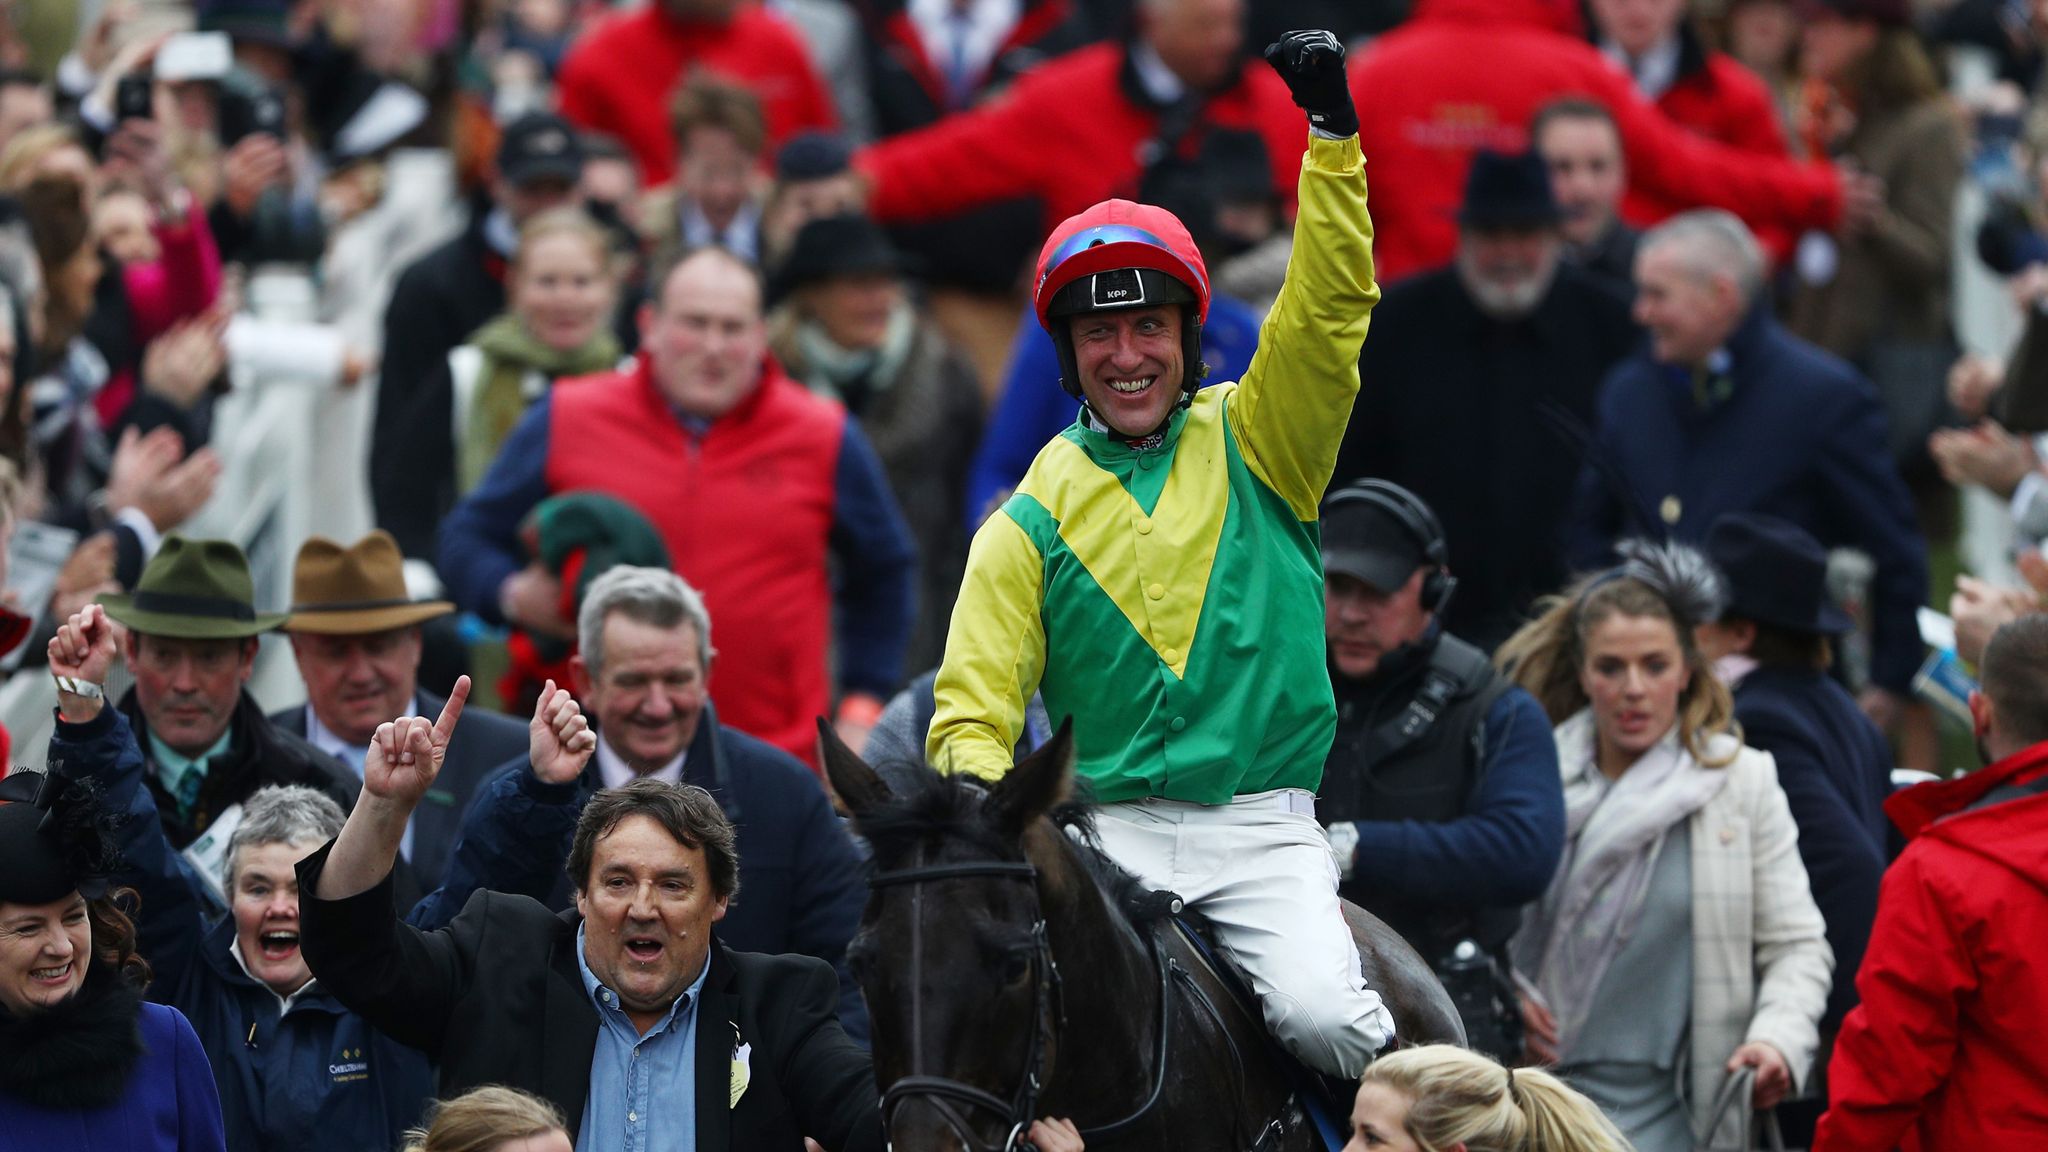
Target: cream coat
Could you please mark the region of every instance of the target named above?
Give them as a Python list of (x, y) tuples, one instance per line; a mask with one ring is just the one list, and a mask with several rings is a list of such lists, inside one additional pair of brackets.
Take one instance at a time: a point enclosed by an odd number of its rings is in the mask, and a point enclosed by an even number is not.
[[(1797, 831), (1770, 754), (1744, 746), (1723, 770), (1730, 774), (1726, 786), (1691, 818), (1693, 997), (1684, 1087), (1695, 1117), (1695, 1135), (1700, 1143), (1732, 1147), (1732, 1125), (1712, 1134), (1699, 1130), (1724, 1078), (1727, 1059), (1746, 1041), (1767, 1041), (1784, 1054), (1797, 1087), (1806, 1084), (1819, 1043), (1818, 1026), (1829, 994), (1833, 957), (1797, 846)], [(1560, 727), (1558, 747), (1561, 770), (1567, 779), (1592, 768), (1592, 725)], [(1711, 754), (1724, 754), (1733, 737), (1720, 736), (1710, 746)]]

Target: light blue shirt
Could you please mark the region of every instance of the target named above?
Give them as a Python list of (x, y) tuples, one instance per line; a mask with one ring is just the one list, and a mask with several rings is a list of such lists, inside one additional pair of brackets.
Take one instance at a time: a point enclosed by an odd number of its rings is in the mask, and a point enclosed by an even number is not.
[(697, 1019), (694, 1009), (708, 973), (709, 962), (660, 1023), (642, 1036), (619, 1004), (617, 993), (600, 982), (585, 960), (585, 931), (579, 924), (576, 941), (579, 971), (602, 1023), (591, 1065), (588, 1093), (575, 1147), (583, 1152), (695, 1152), (695, 1043)]
[(147, 736), (158, 778), (169, 793), (177, 799), (180, 819), (186, 817), (195, 804), (212, 760), (229, 752), (233, 728), (231, 724), (213, 745), (196, 757), (187, 757), (173, 749), (152, 732)]

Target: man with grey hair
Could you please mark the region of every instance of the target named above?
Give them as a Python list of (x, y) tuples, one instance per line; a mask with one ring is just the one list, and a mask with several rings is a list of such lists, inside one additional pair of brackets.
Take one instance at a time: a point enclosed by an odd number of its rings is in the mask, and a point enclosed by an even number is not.
[[(346, 1152), (392, 1146), (420, 1117), (433, 1089), (427, 1057), (373, 1029), (314, 978), (300, 949), (300, 889), (294, 866), (342, 830), (345, 814), (332, 796), (304, 785), (264, 786), (250, 794), (227, 848), (225, 873), (230, 916), (210, 925), (213, 896), (173, 847), (157, 818), (154, 795), (144, 782), (144, 756), (125, 715), (88, 691), (60, 690), (58, 718), (49, 757), (53, 772), (99, 784), (111, 809), (127, 817), (118, 834), (124, 867), (113, 883), (137, 889), (139, 947), (154, 969), (149, 998), (177, 1007), (192, 1023), (217, 1081), (228, 1147)], [(113, 631), (100, 606), (90, 605), (69, 619), (48, 646), (51, 670), (79, 687), (102, 684), (116, 652)]]
[(1581, 481), (1573, 528), (1573, 560), (1589, 568), (1611, 563), (1613, 541), (1632, 535), (1701, 543), (1713, 522), (1733, 512), (1767, 513), (1797, 524), (1829, 548), (1855, 547), (1873, 558), (1871, 683), (1859, 702), (1883, 726), (1903, 704), (1922, 654), (1915, 613), (1927, 596), (1927, 552), (1887, 442), (1885, 418), (1875, 389), (1848, 364), (1782, 329), (1764, 298), (1765, 259), (1749, 228), (1728, 212), (1703, 209), (1674, 217), (1643, 235), (1636, 261), (1635, 319), (1649, 332), (1647, 348), (1617, 366), (1603, 385), (1593, 446)]
[(567, 908), (573, 895), (565, 867), (577, 818), (596, 791), (649, 778), (704, 787), (739, 828), (740, 875), (745, 898), (734, 902), (718, 931), (722, 940), (740, 951), (808, 954), (831, 962), (841, 975), (841, 1017), (856, 1038), (866, 1037), (865, 1009), (843, 959), (865, 900), (859, 854), (814, 774), (792, 756), (760, 740), (721, 725), (707, 692), (715, 656), (711, 621), (701, 595), (675, 572), (620, 565), (591, 583), (578, 615), (579, 653), (571, 663), (572, 688), (595, 723), (599, 743), (587, 766), (561, 777), (537, 765), (499, 774), (483, 788), (470, 811), (440, 888), (415, 907), (408, 920), (424, 929), (448, 924), (477, 889), (527, 894), (557, 909)]

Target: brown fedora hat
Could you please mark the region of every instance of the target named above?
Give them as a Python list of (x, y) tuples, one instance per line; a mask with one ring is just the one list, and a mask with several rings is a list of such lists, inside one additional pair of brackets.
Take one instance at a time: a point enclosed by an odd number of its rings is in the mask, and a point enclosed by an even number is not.
[(455, 611), (447, 601), (418, 602), (408, 596), (403, 573), (403, 558), (393, 536), (380, 528), (348, 547), (321, 536), (310, 537), (301, 547), (295, 560), (292, 605), (283, 629), (288, 632), (324, 634), (365, 634), (409, 626)]

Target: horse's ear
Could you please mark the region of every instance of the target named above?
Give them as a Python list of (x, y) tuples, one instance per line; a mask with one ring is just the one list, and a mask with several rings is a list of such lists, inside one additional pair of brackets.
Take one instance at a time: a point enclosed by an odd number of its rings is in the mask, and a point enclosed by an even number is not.
[(822, 759), (828, 779), (834, 791), (856, 820), (873, 808), (892, 799), (894, 795), (880, 775), (838, 737), (831, 724), (821, 717), (818, 721)]
[(1046, 743), (1019, 761), (992, 789), (989, 810), (998, 830), (1010, 838), (1020, 837), (1029, 824), (1068, 799), (1070, 794), (1074, 759), (1070, 717)]

